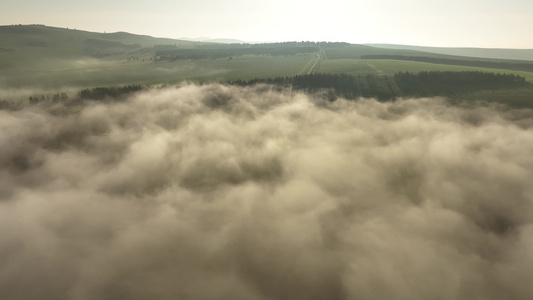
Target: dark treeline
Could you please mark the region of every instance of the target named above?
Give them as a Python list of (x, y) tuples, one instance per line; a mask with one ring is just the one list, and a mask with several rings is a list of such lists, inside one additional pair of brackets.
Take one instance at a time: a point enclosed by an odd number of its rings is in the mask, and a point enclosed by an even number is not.
[(328, 99), (335, 100), (337, 96), (349, 99), (353, 99), (361, 97), (373, 97), (383, 101), (393, 100), (398, 97), (456, 96), (462, 94), (482, 90), (488, 90), (512, 88), (529, 86), (524, 77), (512, 74), (499, 74), (473, 71), (457, 72), (441, 72), (435, 71), (425, 72), (418, 73), (400, 72), (392, 76), (360, 75), (356, 76), (345, 74), (321, 74), (300, 75), (289, 77), (282, 77), (232, 81), (228, 84), (247, 86), (262, 83), (285, 87), (291, 87), (297, 90), (314, 93), (321, 91), (326, 93)]
[(194, 59), (208, 59), (227, 58), (244, 55), (259, 55), (282, 56), (296, 55), (296, 54), (317, 52), (323, 48), (335, 48), (348, 46), (348, 43), (332, 42), (284, 42), (280, 43), (272, 43), (250, 44), (246, 43), (222, 44), (201, 44), (192, 49), (183, 49), (173, 45), (163, 47), (163, 46), (154, 47), (155, 52), (154, 61), (168, 61)]
[(4, 99), (0, 100), (0, 110), (16, 110), (21, 109), (28, 105), (45, 104), (54, 104), (60, 102), (73, 104), (80, 103), (80, 100), (93, 100), (100, 101), (113, 100), (111, 101), (124, 99), (130, 94), (144, 89), (144, 87), (140, 85), (125, 85), (127, 86), (104, 87), (87, 88), (79, 91), (75, 97), (69, 97), (65, 92), (61, 92), (51, 95), (30, 96), (27, 102), (21, 99), (13, 100)]
[(200, 59), (208, 59), (227, 58), (235, 56), (247, 55), (260, 55), (283, 56), (294, 55), (302, 53), (311, 53), (320, 51), (318, 47), (271, 47), (266, 46), (262, 47), (249, 47), (233, 48), (211, 49), (175, 49), (159, 50), (155, 52), (154, 60), (158, 61), (162, 61), (166, 60), (170, 61), (177, 60)]
[(349, 43), (341, 42), (321, 42), (299, 41), (301, 42), (294, 41), (289, 42), (269, 43), (250, 44), (252, 43), (242, 43), (220, 44), (204, 44), (198, 45), (199, 48), (208, 49), (229, 49), (252, 48), (287, 48), (308, 47), (331, 48), (336, 48), (345, 47), (350, 45)]
[(350, 99), (355, 99), (359, 97), (375, 97), (384, 101), (393, 99), (398, 96), (401, 91), (396, 89), (392, 78), (372, 75), (373, 74), (355, 76), (346, 74), (333, 74), (315, 73), (317, 74), (300, 75), (289, 77), (281, 77), (260, 79), (242, 80), (231, 81), (229, 84), (244, 86), (259, 84), (261, 83), (284, 87), (291, 87), (295, 90), (299, 90), (311, 93), (323, 93), (328, 99), (332, 101), (339, 97)]
[(407, 95), (417, 95), (430, 96), (435, 95), (452, 96), (476, 90), (490, 90), (526, 86), (525, 77), (513, 74), (497, 73), (474, 71), (464, 71), (460, 72), (444, 71), (423, 71), (418, 73), (401, 72), (394, 74), (394, 80), (400, 90)]
[(497, 61), (477, 60), (471, 60), (455, 59), (419, 56), (390, 55), (361, 55), (361, 59), (384, 59), (397, 60), (412, 61), (430, 63), (448, 65), (455, 65), (490, 68), (503, 69), (519, 71), (524, 71), (533, 72), (533, 63), (521, 62), (520, 63), (516, 62)]
[(31, 104), (36, 104), (38, 103), (47, 101), (51, 101), (55, 102), (68, 100), (68, 96), (66, 93), (62, 92), (63, 93), (58, 93), (54, 94), (50, 97), (49, 95), (45, 96), (46, 95), (36, 96), (30, 96), (28, 100), (30, 105)]
[(78, 96), (80, 99), (101, 100), (111, 98), (115, 99), (120, 98), (131, 93), (139, 91), (144, 88), (140, 85), (126, 85), (128, 86), (116, 87), (98, 87), (89, 89), (85, 89), (78, 92)]
[(36, 95), (28, 97), (28, 102), (20, 99), (16, 100), (10, 100), (6, 99), (0, 100), (0, 109), (11, 110), (16, 110), (24, 108), (27, 104), (34, 105), (42, 103), (51, 104), (65, 101), (69, 100), (68, 95), (64, 92), (60, 92), (50, 95), (51, 94), (44, 95), (44, 94), (37, 96)]
[(401, 72), (401, 71), (394, 75), (395, 81), (413, 81), (428, 82), (441, 83), (464, 84), (476, 84), (503, 83), (507, 84), (518, 83), (525, 83), (525, 77), (513, 74), (484, 72), (478, 71), (463, 71), (459, 72), (453, 71), (422, 71), (418, 73)]

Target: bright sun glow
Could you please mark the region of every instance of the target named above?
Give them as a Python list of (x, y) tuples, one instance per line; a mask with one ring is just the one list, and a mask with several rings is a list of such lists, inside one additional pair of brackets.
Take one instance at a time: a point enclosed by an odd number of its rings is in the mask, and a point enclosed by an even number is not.
[(394, 43), (432, 46), (518, 48), (533, 48), (533, 27), (531, 23), (533, 8), (533, 1), (512, 0), (507, 2), (468, 0), (438, 1), (407, 0), (403, 1), (368, 0), (352, 1), (335, 0), (299, 1), (257, 1), (230, 0), (226, 1), (162, 1), (155, 3), (136, 1), (105, 1), (101, 0), (89, 2), (73, 1), (65, 2), (56, 0), (44, 2), (36, 0), (25, 1), (7, 0), (2, 3), (0, 18), (4, 25), (17, 24), (40, 24), (104, 32), (124, 31), (170, 38), (191, 37), (231, 38), (249, 41), (285, 41), (289, 40), (342, 41), (353, 43)]

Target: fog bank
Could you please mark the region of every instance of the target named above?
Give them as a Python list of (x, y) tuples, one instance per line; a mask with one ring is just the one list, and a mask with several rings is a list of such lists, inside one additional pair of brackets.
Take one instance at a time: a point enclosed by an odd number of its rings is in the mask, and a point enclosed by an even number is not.
[(454, 299), (531, 299), (533, 270), (533, 113), (529, 110), (502, 111), (491, 107), (451, 108), (438, 99), (420, 99), (381, 103), (371, 100), (325, 102), (303, 94), (286, 95), (263, 89), (193, 85), (142, 92), (123, 102), (77, 106), (34, 106), (18, 111), (0, 111), (0, 299)]

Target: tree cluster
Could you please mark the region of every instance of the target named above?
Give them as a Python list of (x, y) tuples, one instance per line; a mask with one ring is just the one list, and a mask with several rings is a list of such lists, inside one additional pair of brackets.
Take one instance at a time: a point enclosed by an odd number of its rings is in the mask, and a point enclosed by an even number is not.
[(122, 97), (131, 93), (139, 91), (144, 88), (140, 85), (129, 85), (121, 87), (98, 87), (90, 89), (85, 89), (78, 92), (78, 97), (82, 99), (99, 100), (104, 100), (110, 98), (116, 99)]
[(50, 100), (54, 102), (63, 101), (68, 100), (68, 96), (66, 93), (63, 92), (52, 95), (52, 97), (43, 95), (39, 96), (31, 96), (28, 98), (29, 104), (36, 104), (41, 102), (50, 101)]
[(526, 85), (525, 77), (513, 74), (497, 73), (474, 71), (464, 71), (460, 72), (444, 71), (423, 71), (418, 73), (401, 72), (394, 74), (394, 80), (398, 86), (404, 93), (418, 95), (451, 95), (476, 90), (487, 90), (518, 87)]

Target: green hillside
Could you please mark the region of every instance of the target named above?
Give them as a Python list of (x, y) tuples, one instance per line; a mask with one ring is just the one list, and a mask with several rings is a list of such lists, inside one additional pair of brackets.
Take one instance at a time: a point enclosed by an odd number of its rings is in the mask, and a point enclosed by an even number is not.
[[(479, 72), (512, 73), (525, 78), (526, 83), (533, 83), (533, 61), (524, 61), (466, 57), (420, 51), (420, 49), (397, 49), (340, 43), (291, 42), (264, 44), (221, 44), (159, 38), (122, 32), (110, 33), (100, 33), (38, 25), (16, 25), (12, 26), (0, 26), (0, 94), (0, 100), (10, 98), (8, 91), (25, 89), (44, 94), (64, 91), (71, 95), (82, 89), (103, 86), (113, 86), (135, 84), (171, 84), (183, 81), (206, 82), (223, 82), (317, 74), (343, 74), (359, 76), (393, 76), (400, 72), (426, 72), (431, 71), (454, 72), (474, 71)], [(521, 87), (522, 98), (533, 96), (529, 88)], [(476, 93), (481, 96), (484, 92), (477, 89)]]
[(477, 48), (453, 47), (430, 47), (406, 45), (384, 44), (369, 44), (369, 46), (390, 49), (395, 49), (412, 50), (440, 54), (458, 56), (471, 57), (495, 59), (516, 60), (529, 61), (533, 61), (533, 49), (501, 49), (493, 48), (495, 49)]

